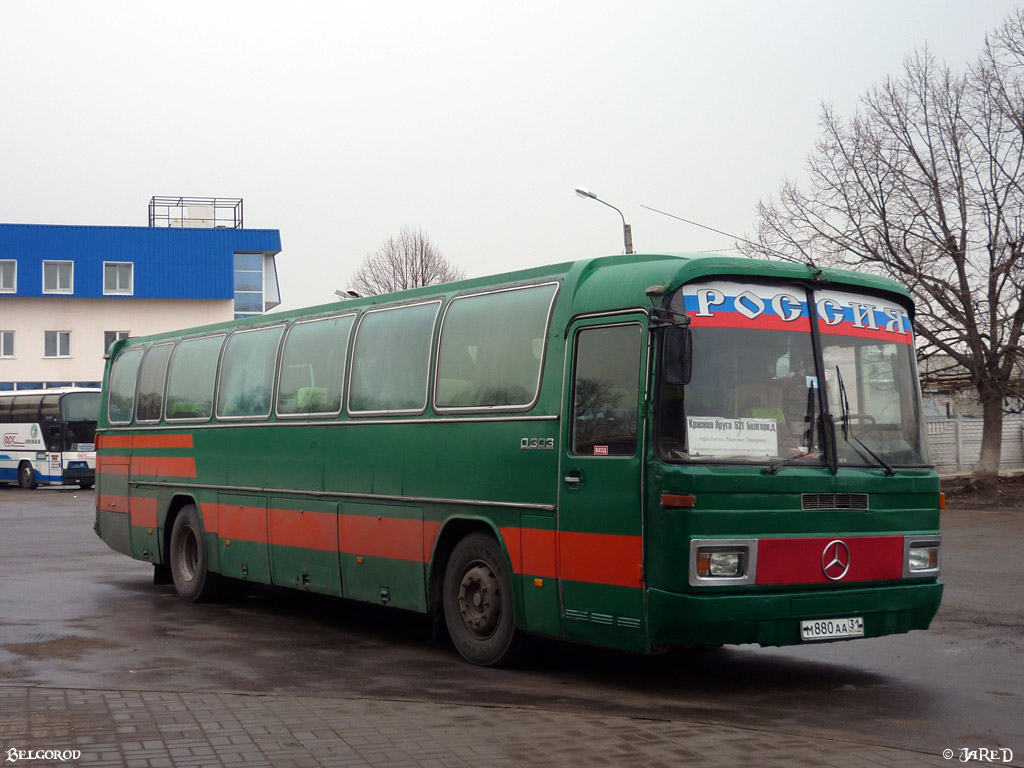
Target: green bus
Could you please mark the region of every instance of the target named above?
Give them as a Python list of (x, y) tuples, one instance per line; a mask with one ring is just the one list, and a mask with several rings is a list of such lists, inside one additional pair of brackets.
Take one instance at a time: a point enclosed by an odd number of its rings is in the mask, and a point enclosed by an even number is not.
[(928, 459), (915, 356), (912, 302), (902, 286), (882, 278), (797, 264), (708, 255), (629, 255), (572, 262), (116, 342), (108, 356), (98, 433), (96, 533), (115, 550), (155, 565), (155, 577), (192, 602), (221, 598), (254, 581), (432, 614), (444, 623), (460, 655), (478, 665), (510, 664), (531, 634), (644, 652), (689, 645), (750, 643), (780, 645), (886, 635), (927, 628), (940, 603), (940, 482)]

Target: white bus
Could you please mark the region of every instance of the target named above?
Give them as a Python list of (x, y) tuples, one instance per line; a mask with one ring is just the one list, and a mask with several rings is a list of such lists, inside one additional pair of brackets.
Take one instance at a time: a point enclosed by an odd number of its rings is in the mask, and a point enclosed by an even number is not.
[(0, 392), (0, 483), (17, 482), (22, 488), (33, 489), (41, 484), (56, 485), (77, 484), (83, 489), (90, 489), (95, 481), (95, 434), (100, 398), (100, 389), (60, 388), (43, 390)]

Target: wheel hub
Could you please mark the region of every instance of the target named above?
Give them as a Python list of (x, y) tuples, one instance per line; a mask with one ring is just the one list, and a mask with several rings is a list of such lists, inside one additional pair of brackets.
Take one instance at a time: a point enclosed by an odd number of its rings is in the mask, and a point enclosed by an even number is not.
[(458, 599), (460, 613), (467, 628), (477, 637), (489, 637), (499, 623), (501, 611), (501, 598), (499, 582), (492, 570), (484, 563), (473, 563), (465, 572), (460, 582)]

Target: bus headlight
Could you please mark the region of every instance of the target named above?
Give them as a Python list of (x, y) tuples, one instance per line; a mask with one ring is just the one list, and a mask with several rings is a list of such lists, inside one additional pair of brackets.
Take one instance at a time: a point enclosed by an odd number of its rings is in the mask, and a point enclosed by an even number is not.
[(906, 536), (904, 550), (904, 578), (937, 576), (940, 570), (940, 558), (939, 554), (941, 541), (939, 536)]
[(734, 585), (754, 584), (756, 568), (756, 539), (695, 539), (691, 541), (689, 583), (693, 586)]

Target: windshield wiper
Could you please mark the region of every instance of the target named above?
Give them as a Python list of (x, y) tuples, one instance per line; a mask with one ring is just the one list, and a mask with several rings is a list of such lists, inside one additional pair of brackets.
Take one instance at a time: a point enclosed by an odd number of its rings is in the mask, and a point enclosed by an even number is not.
[(774, 474), (782, 468), (799, 459), (814, 455), (815, 451), (815, 444), (814, 444), (816, 428), (816, 412), (815, 408), (816, 394), (815, 388), (809, 386), (808, 391), (808, 406), (807, 419), (809, 426), (806, 438), (808, 447), (806, 451), (800, 453), (781, 461), (768, 466), (762, 472), (762, 474)]
[(882, 459), (873, 451), (854, 433), (850, 424), (851, 420), (847, 392), (838, 364), (836, 370), (840, 396), (841, 420), (843, 427), (843, 438), (849, 443), (851, 438), (864, 449), (864, 453), (854, 445), (854, 449), (862, 459), (867, 460), (868, 456), (884, 469), (885, 475), (890, 476), (895, 474), (891, 466)]

